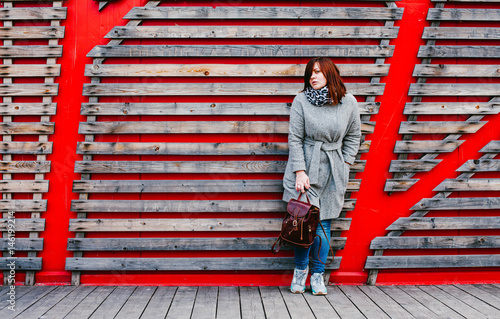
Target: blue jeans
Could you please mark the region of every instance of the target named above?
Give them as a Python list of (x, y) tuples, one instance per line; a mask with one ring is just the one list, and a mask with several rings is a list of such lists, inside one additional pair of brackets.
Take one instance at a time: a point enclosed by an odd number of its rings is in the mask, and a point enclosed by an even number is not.
[(327, 236), (326, 238), (323, 230), (319, 224), (316, 233), (318, 235), (315, 239), (312, 245), (308, 248), (294, 247), (295, 255), (295, 264), (297, 269), (301, 270), (305, 270), (309, 264), (309, 257), (310, 251), (312, 260), (311, 263), (311, 273), (323, 273), (325, 269), (325, 265), (321, 263), (318, 259), (318, 251), (320, 248), (320, 241), (321, 243), (321, 249), (319, 252), (319, 256), (324, 263), (326, 264), (329, 250), (329, 245), (331, 234), (331, 220), (322, 220), (321, 223), (325, 230)]

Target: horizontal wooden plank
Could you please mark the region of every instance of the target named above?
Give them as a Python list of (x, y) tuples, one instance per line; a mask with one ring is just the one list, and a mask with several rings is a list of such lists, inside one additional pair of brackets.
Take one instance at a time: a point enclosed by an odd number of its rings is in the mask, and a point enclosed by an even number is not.
[(58, 83), (50, 84), (41, 84), (23, 83), (21, 84), (0, 84), (0, 96), (54, 96), (58, 94)]
[(480, 150), (480, 152), (485, 153), (500, 153), (500, 140), (493, 140), (489, 142), (488, 143), (488, 144)]
[(378, 20), (397, 20), (401, 19), (403, 12), (403, 8), (361, 7), (261, 7), (257, 6), (251, 7), (223, 6), (211, 7), (156, 7), (152, 8), (142, 7), (133, 7), (130, 12), (125, 15), (124, 19), (136, 19), (140, 20), (157, 19), (194, 19), (198, 20), (205, 19), (292, 19), (315, 19), (339, 19)]
[[(79, 126), (79, 133), (88, 135), (93, 134), (288, 134), (288, 121), (160, 121), (129, 121), (123, 122), (119, 121), (111, 122), (82, 122)], [(375, 124), (374, 122), (362, 122), (361, 127), (361, 133), (366, 134), (373, 133)], [(2, 132), (2, 127), (0, 124), (0, 135)]]
[(479, 115), (496, 114), (500, 113), (500, 103), (496, 102), (446, 102), (442, 103), (428, 102), (413, 102), (411, 103), (406, 103), (404, 110), (404, 114), (409, 115), (426, 115), (424, 114), (433, 115), (462, 115), (466, 114), (473, 115)]
[(412, 96), (496, 96), (500, 90), (500, 84), (496, 83), (413, 83), (410, 84), (409, 95)]
[[(194, 76), (201, 77), (277, 77), (303, 77), (306, 64), (158, 64), (87, 64), (85, 68), (85, 75), (99, 77), (190, 77)], [(388, 75), (390, 64), (337, 64), (342, 77), (357, 76), (365, 76), (369, 77), (378, 76), (384, 76)]]
[(17, 251), (43, 251), (43, 238), (15, 238), (15, 241), (9, 240), (8, 238), (0, 239), (0, 251), (8, 251), (14, 249)]
[(286, 161), (94, 161), (90, 162), (80, 161), (75, 161), (75, 172), (80, 173), (257, 173), (284, 173)]
[(106, 34), (105, 38), (132, 39), (136, 38), (143, 39), (187, 38), (222, 38), (226, 39), (235, 38), (248, 38), (253, 39), (270, 38), (274, 39), (287, 38), (314, 38), (327, 39), (331, 38), (382, 39), (389, 39), (396, 38), (398, 33), (398, 27), (374, 26), (263, 26), (255, 25), (250, 28), (247, 26), (232, 26), (116, 26)]
[(400, 236), (398, 237), (377, 237), (373, 239), (370, 245), (370, 249), (462, 249), (485, 248), (500, 248), (500, 236), (428, 236), (422, 237)]
[(387, 179), (384, 187), (384, 191), (389, 192), (407, 191), (410, 188), (416, 183), (420, 180), (418, 179)]
[[(130, 271), (142, 271), (146, 270), (163, 271), (196, 271), (219, 270), (289, 270), (294, 268), (294, 257), (235, 257), (213, 258), (155, 258), (67, 258), (65, 269), (73, 271), (109, 271), (113, 270)], [(335, 257), (335, 261), (326, 267), (328, 269), (337, 269), (340, 264), (340, 257)]]
[(8, 212), (12, 211), (17, 212), (39, 212), (46, 211), (47, 205), (47, 200), (0, 200), (0, 211), (4, 212)]
[(56, 111), (57, 103), (0, 103), (0, 115), (4, 116), (15, 115), (55, 115)]
[(87, 57), (97, 58), (116, 57), (122, 57), (126, 58), (133, 57), (141, 58), (156, 57), (314, 57), (318, 56), (339, 57), (391, 57), (395, 46), (377, 45), (96, 45), (87, 55)]
[[(39, 232), (45, 230), (45, 219), (33, 219), (15, 218), (15, 232)], [(8, 231), (9, 228), (12, 228), (13, 223), (12, 219), (0, 219), (0, 231)]]
[[(286, 212), (286, 203), (281, 200), (72, 200), (71, 206), (71, 210), (75, 212), (148, 212), (155, 213), (170, 212), (193, 213), (234, 212), (244, 213), (247, 212)], [(343, 207), (344, 210), (353, 210), (355, 205), (356, 199), (345, 199)]]
[(50, 65), (38, 64), (15, 64), (11, 65), (0, 65), (0, 75), (3, 77), (55, 77), (60, 75), (61, 65), (59, 64)]
[(450, 179), (446, 179), (437, 186), (433, 191), (444, 191), (448, 192), (453, 191), (500, 191), (500, 179), (496, 178), (470, 178), (466, 180)]
[(399, 218), (385, 230), (440, 230), (451, 229), (455, 230), (466, 229), (500, 229), (500, 217), (410, 217), (406, 218)]
[[(142, 218), (138, 219), (71, 219), (69, 225), (69, 230), (77, 232), (118, 232), (122, 231), (129, 232), (149, 232), (153, 231), (168, 232), (173, 231), (177, 232), (210, 231), (221, 232), (234, 231), (255, 231), (260, 232), (264, 231), (277, 232), (277, 236), (281, 228), (282, 218), (264, 218), (222, 219), (216, 218), (192, 219), (153, 219)], [(331, 221), (332, 231), (348, 230), (352, 219), (338, 218)]]
[(430, 8), (427, 16), (427, 20), (432, 21), (500, 21), (500, 9), (466, 9), (444, 8)]
[(52, 153), (52, 142), (0, 142), (0, 154), (48, 154)]
[(215, 133), (226, 134), (230, 133), (235, 134), (239, 133), (254, 134), (288, 134), (288, 121), (160, 121), (128, 121), (124, 122), (116, 121), (114, 122), (82, 122), (79, 126), (79, 133), (82, 134), (180, 134), (206, 134)]
[(441, 45), (437, 46), (433, 45), (431, 46), (421, 46), (418, 52), (418, 57), (425, 58), (500, 58), (500, 47), (496, 46), (463, 46), (459, 45), (449, 46)]
[(450, 140), (441, 140), (443, 141), (435, 140), (420, 140), (416, 141), (396, 141), (394, 152), (397, 153), (441, 153), (452, 152), (461, 145), (465, 141), (461, 140), (456, 141)]
[(0, 161), (0, 172), (3, 173), (46, 173), (50, 172), (51, 161)]
[(399, 134), (468, 134), (476, 132), (488, 122), (485, 121), (474, 121), (476, 122), (468, 121), (414, 121), (406, 122), (404, 121), (400, 123)]
[[(296, 96), (303, 88), (303, 84), (299, 83), (195, 83), (159, 83), (114, 83), (84, 84), (83, 91), (83, 95), (88, 96), (180, 96), (201, 95), (244, 96), (248, 95), (267, 96), (283, 95)], [(383, 95), (385, 84), (381, 83), (347, 83), (346, 86), (350, 93), (354, 95)], [(2, 87), (0, 84), (0, 96)]]
[(144, 143), (140, 142), (118, 143), (96, 142), (79, 142), (77, 146), (77, 154), (109, 154), (162, 155), (288, 155), (288, 147), (287, 143), (195, 143)]
[[(283, 192), (282, 180), (248, 180), (126, 180), (101, 180), (79, 181), (74, 181), (73, 186), (73, 192), (92, 193), (111, 192), (115, 193), (126, 192), (132, 193), (136, 192), (145, 193), (154, 193), (158, 192), (162, 193), (195, 192), (214, 192), (215, 188), (217, 192)], [(348, 181), (347, 192), (359, 191), (361, 180), (357, 179), (352, 179)]]
[(468, 160), (457, 169), (457, 172), (496, 172), (500, 171), (500, 160), (485, 159), (479, 160)]
[(452, 39), (475, 40), (500, 40), (500, 30), (497, 28), (473, 27), (426, 27), (422, 36), (423, 39)]
[(49, 186), (49, 181), (43, 180), (0, 180), (0, 192), (5, 193), (41, 193), (48, 192)]
[(410, 209), (415, 210), (468, 210), (472, 209), (474, 210), (495, 209), (500, 209), (500, 197), (469, 197), (467, 198), (426, 198), (421, 200)]
[(414, 160), (392, 160), (390, 165), (389, 172), (394, 172), (398, 173), (405, 172), (425, 172), (431, 170), (442, 161), (441, 159), (425, 160), (420, 160), (416, 159)]
[(0, 39), (57, 39), (64, 38), (64, 27), (56, 26), (26, 26), (20, 27), (16, 26), (14, 27), (0, 27)]
[(0, 135), (16, 135), (23, 134), (21, 135), (32, 134), (42, 135), (47, 134), (54, 134), (54, 129), (55, 123), (49, 122), (5, 122), (0, 124)]
[[(244, 180), (75, 180), (73, 183), (73, 192), (82, 193), (175, 193), (210, 192), (283, 192), (283, 181), (279, 179), (260, 180), (246, 179)], [(350, 180), (347, 187), (347, 192), (358, 191), (362, 180)]]
[(38, 58), (51, 57), (62, 57), (62, 45), (23, 45), (7, 46), (3, 45), (5, 46), (0, 46), (0, 58), (33, 58), (40, 57)]
[[(477, 65), (459, 64), (455, 65), (439, 64), (419, 64), (415, 66), (413, 76), (420, 77), (482, 77), (500, 77), (500, 65)], [(490, 103), (491, 105), (495, 103)]]
[(16, 7), (14, 8), (0, 8), (0, 20), (59, 20), (66, 19), (67, 7)]
[[(204, 251), (225, 250), (236, 251), (241, 250), (245, 251), (250, 250), (269, 250), (278, 237), (238, 238), (218, 238), (213, 237), (209, 238), (69, 238), (67, 249), (70, 251)], [(334, 237), (331, 241), (331, 245), (333, 250), (342, 249), (345, 244), (346, 238)], [(280, 249), (285, 250), (291, 250), (294, 248), (290, 245), (285, 245)]]
[[(289, 115), (291, 103), (82, 103), (81, 110), (81, 115), (173, 115)], [(361, 115), (369, 115), (378, 113), (380, 106), (380, 102), (358, 102), (359, 110)], [(500, 104), (497, 105), (500, 109)]]
[(458, 268), (481, 267), (496, 267), (500, 266), (500, 255), (459, 255), (455, 256), (451, 255), (440, 256), (432, 255), (430, 256), (368, 256), (365, 266), (366, 269), (393, 269), (400, 268), (404, 269), (413, 268)]
[(28, 270), (41, 270), (42, 266), (42, 257), (21, 257), (9, 258), (11, 257), (4, 258), (0, 257), (0, 270), (7, 270), (7, 271), (11, 270), (12, 264), (15, 269), (19, 271)]

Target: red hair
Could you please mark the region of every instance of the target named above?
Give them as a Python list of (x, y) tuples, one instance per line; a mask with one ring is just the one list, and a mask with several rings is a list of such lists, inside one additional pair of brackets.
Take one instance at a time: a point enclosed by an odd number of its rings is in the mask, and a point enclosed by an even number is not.
[(340, 73), (337, 67), (331, 59), (322, 57), (317, 57), (319, 58), (314, 58), (309, 61), (306, 67), (304, 77), (304, 90), (311, 86), (310, 81), (309, 83), (314, 67), (317, 62), (321, 71), (324, 75), (327, 81), (327, 85), (329, 92), (329, 97), (333, 102), (334, 106), (335, 105), (339, 104), (342, 98), (346, 95), (347, 91), (345, 86), (340, 76)]

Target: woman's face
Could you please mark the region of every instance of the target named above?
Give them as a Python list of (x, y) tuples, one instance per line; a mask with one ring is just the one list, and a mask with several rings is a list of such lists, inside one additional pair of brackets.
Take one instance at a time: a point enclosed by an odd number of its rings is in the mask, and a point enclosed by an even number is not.
[(319, 63), (317, 62), (316, 62), (313, 67), (313, 71), (312, 73), (309, 81), (313, 89), (317, 90), (322, 88), (327, 85), (327, 81), (323, 73), (320, 69)]

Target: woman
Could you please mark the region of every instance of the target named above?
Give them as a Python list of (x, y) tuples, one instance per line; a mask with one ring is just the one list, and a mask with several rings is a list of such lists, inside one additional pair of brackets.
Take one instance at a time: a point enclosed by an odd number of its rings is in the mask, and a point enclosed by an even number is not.
[(318, 227), (316, 239), (309, 249), (295, 248), (295, 268), (291, 289), (292, 293), (303, 293), (309, 269), (309, 255), (311, 251), (311, 286), (313, 295), (325, 295), (327, 291), (323, 277), (325, 266), (321, 261), (326, 262), (329, 249), (331, 219), (338, 217), (342, 209), (349, 176), (349, 166), (353, 164), (359, 147), (361, 134), (359, 113), (357, 101), (346, 89), (341, 79), (336, 65), (329, 58), (314, 58), (307, 64), (304, 77), (304, 90), (295, 97), (291, 108), (289, 130), (289, 158), (284, 177), (284, 191), (283, 200), (287, 202), (291, 199), (298, 197), (298, 192), (307, 192), (312, 204), (319, 206), (321, 223), (326, 231), (326, 238), (321, 227)]

